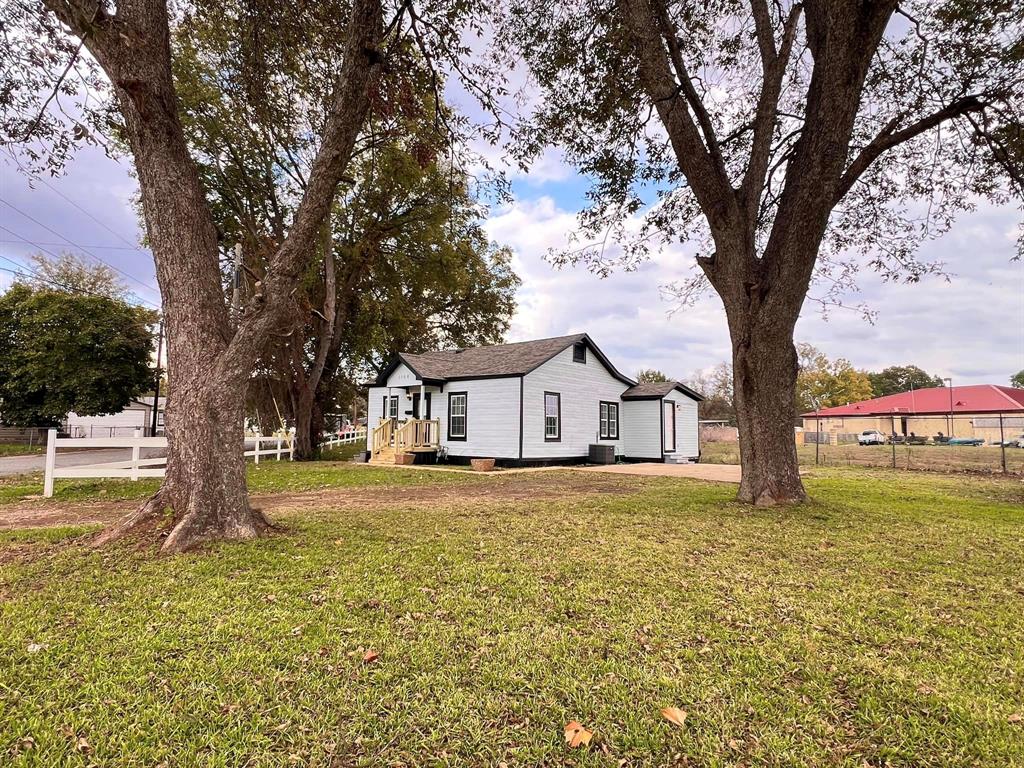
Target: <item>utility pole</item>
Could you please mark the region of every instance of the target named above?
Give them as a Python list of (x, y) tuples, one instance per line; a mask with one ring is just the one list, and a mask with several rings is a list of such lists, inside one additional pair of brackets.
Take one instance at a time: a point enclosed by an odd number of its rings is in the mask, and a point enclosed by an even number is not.
[(235, 244), (234, 255), (233, 285), (231, 318), (233, 323), (236, 328), (240, 320), (240, 294), (242, 274), (242, 246), (240, 242)]
[(954, 413), (953, 394), (952, 379), (948, 377), (941, 379), (945, 382), (948, 382), (949, 396), (949, 436), (950, 438), (954, 437), (954, 430), (953, 417)]
[(158, 333), (156, 366), (153, 408), (152, 415), (151, 436), (156, 436), (158, 425), (158, 418), (161, 378), (161, 360), (163, 341), (164, 328), (163, 319), (160, 319)]

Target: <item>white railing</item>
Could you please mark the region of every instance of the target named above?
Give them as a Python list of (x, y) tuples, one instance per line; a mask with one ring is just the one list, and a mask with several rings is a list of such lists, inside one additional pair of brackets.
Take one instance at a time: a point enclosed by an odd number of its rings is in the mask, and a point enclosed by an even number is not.
[[(166, 456), (141, 458), (142, 448), (167, 449), (167, 437), (142, 437), (142, 429), (137, 429), (133, 437), (85, 438), (58, 438), (56, 430), (51, 429), (48, 433), (44, 483), (44, 497), (53, 497), (54, 479), (79, 478), (126, 478), (135, 481), (143, 477), (163, 477), (166, 469)], [(88, 448), (131, 449), (131, 459), (118, 461), (82, 464), (65, 467), (55, 466), (58, 448), (84, 449)], [(293, 458), (293, 444), (290, 437), (259, 437), (245, 437), (245, 445), (254, 444), (254, 448), (244, 451), (244, 456), (252, 457), (258, 465), (261, 456), (271, 456), (278, 460)]]
[(356, 428), (333, 434), (329, 437), (322, 440), (321, 447), (326, 448), (331, 448), (342, 445), (365, 443), (367, 436), (367, 432), (366, 428)]

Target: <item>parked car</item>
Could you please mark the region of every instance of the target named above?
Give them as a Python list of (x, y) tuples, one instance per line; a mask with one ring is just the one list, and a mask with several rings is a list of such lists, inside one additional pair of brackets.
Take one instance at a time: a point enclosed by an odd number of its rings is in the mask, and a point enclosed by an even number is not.
[(1002, 445), (1009, 447), (1024, 448), (1024, 433), (1015, 437), (1012, 437), (1004, 441)]
[(886, 436), (877, 430), (864, 430), (858, 437), (858, 443), (861, 445), (882, 445), (886, 444)]

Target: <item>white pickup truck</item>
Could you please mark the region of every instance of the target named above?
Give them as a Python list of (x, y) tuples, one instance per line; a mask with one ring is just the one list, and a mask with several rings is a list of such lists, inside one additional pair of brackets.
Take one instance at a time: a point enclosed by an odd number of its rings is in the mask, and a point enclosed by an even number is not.
[(864, 430), (858, 437), (858, 443), (861, 445), (886, 445), (886, 439), (885, 435), (876, 430)]

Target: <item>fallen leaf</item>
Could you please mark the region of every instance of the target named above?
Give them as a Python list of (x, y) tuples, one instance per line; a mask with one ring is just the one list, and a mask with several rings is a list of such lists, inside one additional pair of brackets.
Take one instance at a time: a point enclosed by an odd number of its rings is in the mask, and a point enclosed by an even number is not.
[(572, 721), (565, 726), (565, 741), (570, 748), (577, 748), (589, 745), (594, 733), (584, 728), (578, 721)]
[(18, 741), (18, 747), (20, 751), (28, 751), (36, 747), (36, 743), (34, 739), (30, 736), (22, 736)]
[(677, 707), (668, 707), (661, 710), (662, 715), (665, 719), (679, 727), (683, 727), (688, 714), (685, 710)]
[(1013, 713), (1008, 718), (1008, 722), (1012, 724), (1016, 724), (1024, 722), (1024, 716), (1020, 713)]
[(85, 737), (80, 737), (76, 740), (75, 747), (76, 751), (83, 754), (91, 754), (93, 750), (92, 746), (89, 744)]
[(363, 662), (367, 664), (375, 662), (379, 657), (379, 653), (372, 649), (368, 649), (365, 653), (363, 657)]
[(37, 653), (43, 650), (46, 646), (42, 644), (36, 643), (32, 643), (27, 646), (28, 653), (33, 654)]

